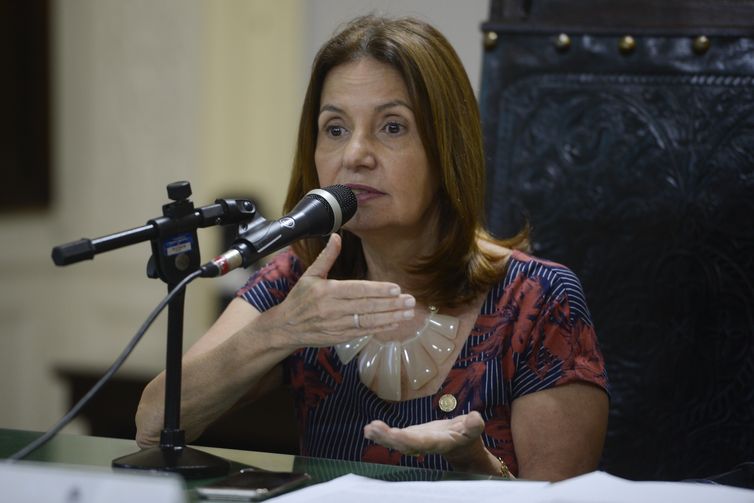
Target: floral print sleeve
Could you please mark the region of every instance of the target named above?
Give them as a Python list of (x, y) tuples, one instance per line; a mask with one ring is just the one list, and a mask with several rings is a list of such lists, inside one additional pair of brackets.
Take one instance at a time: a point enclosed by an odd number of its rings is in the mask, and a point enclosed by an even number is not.
[(508, 308), (515, 318), (511, 324), (510, 359), (506, 358), (507, 372), (511, 379), (512, 398), (566, 383), (579, 381), (588, 382), (607, 389), (607, 379), (603, 358), (598, 346), (595, 332), (579, 280), (570, 270), (560, 265), (539, 260), (527, 260), (527, 256), (519, 255), (510, 267), (517, 269), (509, 272), (510, 283)]
[(244, 299), (261, 312), (265, 311), (282, 302), (303, 273), (300, 261), (291, 251), (285, 251), (273, 257), (272, 261), (253, 274), (244, 286), (236, 292), (237, 296)]

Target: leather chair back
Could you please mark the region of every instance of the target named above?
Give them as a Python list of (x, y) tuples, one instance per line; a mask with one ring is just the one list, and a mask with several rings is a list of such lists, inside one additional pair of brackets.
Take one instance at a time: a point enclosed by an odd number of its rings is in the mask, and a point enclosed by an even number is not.
[(480, 99), (488, 158), (488, 225), (497, 236), (512, 235), (528, 220), (533, 229), (533, 254), (569, 265), (582, 280), (606, 360), (611, 384), (611, 414), (602, 468), (625, 478), (674, 480), (709, 476), (754, 458), (754, 2), (653, 0), (549, 0), (492, 0), (489, 22), (483, 25), (485, 48)]

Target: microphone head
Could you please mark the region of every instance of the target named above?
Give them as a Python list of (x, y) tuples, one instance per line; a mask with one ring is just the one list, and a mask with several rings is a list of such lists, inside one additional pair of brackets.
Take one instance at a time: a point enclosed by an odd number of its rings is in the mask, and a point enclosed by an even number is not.
[(354, 216), (357, 210), (358, 203), (355, 194), (349, 187), (340, 184), (328, 186), (322, 189), (333, 195), (338, 202), (342, 213), (342, 220), (341, 225), (344, 224)]
[(344, 224), (354, 216), (357, 210), (358, 203), (355, 195), (349, 187), (342, 185), (333, 185), (324, 188), (311, 190), (306, 194), (305, 198), (313, 198), (323, 203), (331, 219), (332, 226), (324, 235), (337, 231)]

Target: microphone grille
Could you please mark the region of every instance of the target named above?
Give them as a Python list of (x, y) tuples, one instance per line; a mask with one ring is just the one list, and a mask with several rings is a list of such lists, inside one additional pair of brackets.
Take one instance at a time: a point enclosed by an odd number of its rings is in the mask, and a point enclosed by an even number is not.
[(343, 185), (332, 185), (322, 189), (333, 195), (340, 205), (342, 216), (342, 224), (346, 222), (352, 218), (356, 212), (358, 204), (357, 199), (354, 193), (350, 188)]

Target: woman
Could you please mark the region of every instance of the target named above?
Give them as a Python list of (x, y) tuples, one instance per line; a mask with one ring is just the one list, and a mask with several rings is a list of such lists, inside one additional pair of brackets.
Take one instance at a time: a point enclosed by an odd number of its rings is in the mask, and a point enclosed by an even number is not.
[[(323, 46), (315, 59), (301, 117), (296, 155), (285, 207), (288, 211), (312, 188), (337, 184), (349, 186), (358, 198), (358, 211), (337, 236), (297, 243), (252, 277), (216, 323), (184, 356), (181, 418), (189, 440), (197, 437), (208, 425), (241, 399), (252, 399), (287, 381), (294, 388), (301, 431), (301, 454), (504, 475), (511, 473), (527, 479), (558, 480), (596, 469), (602, 448), (608, 411), (604, 365), (577, 278), (563, 266), (524, 255), (525, 233), (505, 242), (494, 239), (483, 230), (484, 161), (477, 103), (460, 61), (446, 39), (429, 25), (412, 19), (391, 20), (369, 16), (355, 20)], [(146, 387), (137, 414), (137, 442), (142, 446), (157, 444), (162, 423), (163, 378), (161, 374)]]

